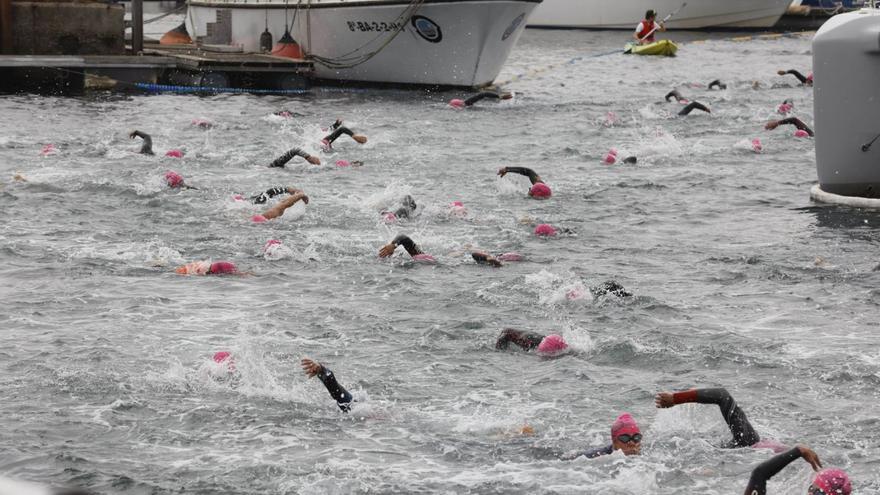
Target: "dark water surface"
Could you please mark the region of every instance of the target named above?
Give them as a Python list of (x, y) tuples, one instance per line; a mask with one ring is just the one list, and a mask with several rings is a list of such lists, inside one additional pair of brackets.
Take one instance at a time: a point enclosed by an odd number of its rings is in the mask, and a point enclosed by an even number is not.
[[(0, 301), (0, 475), (84, 487), (106, 494), (425, 493), (742, 493), (753, 466), (769, 457), (769, 451), (719, 449), (729, 434), (715, 406), (685, 406), (659, 412), (652, 404), (655, 391), (724, 385), (735, 395), (763, 436), (814, 447), (826, 463), (850, 471), (857, 493), (880, 493), (880, 352), (877, 348), (880, 214), (812, 204), (807, 191), (816, 178), (813, 142), (792, 138), (793, 129), (762, 130), (782, 99), (794, 99), (795, 115), (812, 124), (812, 91), (774, 73), (779, 69), (810, 70), (810, 38), (685, 44), (675, 60), (614, 55), (565, 64), (570, 58), (620, 47), (628, 34), (528, 30), (499, 81), (557, 62), (561, 67), (510, 83), (516, 99), (454, 112), (444, 102), (461, 94), (387, 90), (290, 98), (242, 96), (0, 97)], [(606, 444), (610, 422), (624, 410), (635, 415), (645, 435), (642, 457), (560, 461), (552, 453)], [(493, 350), (494, 339), (505, 326), (564, 335), (576, 352), (557, 359)], [(276, 184), (303, 187), (312, 202), (262, 226), (248, 220), (260, 207), (232, 202), (232, 193), (254, 194)], [(341, 415), (318, 381), (305, 379), (297, 362), (306, 355), (327, 364), (360, 400), (352, 414)], [(402, 231), (439, 259), (437, 266), (414, 265), (405, 254), (379, 261), (378, 248)], [(199, 259), (232, 260), (254, 277), (182, 277), (173, 268)], [(319, 153), (317, 142), (336, 116), (371, 138), (365, 146), (341, 139), (332, 154)], [(534, 167), (555, 191), (552, 200), (528, 200), (524, 177), (494, 175), (504, 165)], [(771, 493), (804, 494), (810, 479), (808, 464), (798, 461), (774, 479)], [(522, 252), (528, 260), (496, 269), (476, 266), (466, 253), (469, 248)], [(387, 226), (378, 214), (409, 192), (420, 205), (416, 219)], [(565, 296), (615, 278), (636, 296), (567, 300)], [(271, 160), (296, 144), (320, 155), (320, 168), (297, 161), (286, 169), (266, 169)], [(673, 87), (711, 107), (714, 113), (677, 118), (680, 105), (661, 99)], [(153, 134), (157, 157), (142, 156), (126, 134), (136, 128)], [(225, 348), (235, 353), (238, 377), (228, 381), (210, 356)], [(577, 234), (543, 241), (530, 233), (536, 221), (569, 228)], [(638, 165), (604, 165), (600, 159), (612, 147), (639, 158)], [(168, 191), (161, 178), (171, 168), (199, 190)], [(272, 237), (284, 243), (274, 256), (263, 256), (262, 245)], [(448, 205), (459, 199), (468, 210), (465, 219), (450, 215)], [(363, 168), (335, 168), (336, 159), (365, 160)], [(705, 84), (718, 77), (729, 85), (726, 91), (705, 91)], [(196, 117), (216, 123), (208, 132), (190, 125)], [(299, 114), (292, 120), (271, 115), (284, 107)], [(163, 158), (171, 147), (185, 150), (184, 159)], [(759, 136), (765, 152), (753, 154), (749, 142)], [(515, 434), (523, 423), (535, 428), (532, 437)], [(59, 153), (39, 156), (50, 142)], [(676, 40), (706, 36), (672, 33)]]

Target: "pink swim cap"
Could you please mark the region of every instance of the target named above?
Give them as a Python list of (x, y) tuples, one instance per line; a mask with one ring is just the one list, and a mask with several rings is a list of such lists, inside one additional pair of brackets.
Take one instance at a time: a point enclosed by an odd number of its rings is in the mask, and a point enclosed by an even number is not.
[(584, 298), (586, 292), (581, 288), (578, 287), (570, 289), (566, 292), (566, 299), (571, 300), (578, 300)]
[(349, 161), (345, 160), (337, 160), (335, 163), (337, 167), (348, 167), (352, 164)]
[(251, 217), (252, 222), (257, 223), (263, 223), (269, 221), (266, 217), (261, 214), (256, 214)]
[(321, 139), (321, 143), (323, 148), (326, 149), (331, 149), (331, 144), (329, 140), (325, 139)]
[(762, 144), (759, 138), (753, 138), (751, 142), (751, 146), (753, 151), (757, 153), (762, 152), (763, 148)]
[(813, 74), (811, 71), (806, 78), (807, 81), (811, 83), (813, 82)]
[(536, 226), (534, 231), (535, 235), (542, 236), (555, 236), (557, 232), (551, 225), (547, 224), (540, 224)]
[(463, 100), (459, 99), (453, 99), (449, 101), (449, 106), (454, 107), (452, 108), (460, 109), (465, 107), (465, 103)]
[(538, 353), (552, 354), (560, 352), (566, 349), (568, 345), (562, 336), (556, 334), (552, 334), (543, 338), (537, 348)]
[(462, 202), (460, 201), (453, 201), (451, 205), (454, 207), (462, 207), (464, 206)]
[(393, 223), (397, 221), (397, 218), (394, 212), (385, 212), (383, 215), (383, 221), (386, 223)]
[(819, 472), (814, 479), (813, 484), (820, 489), (827, 495), (850, 495), (852, 490), (851, 483), (847, 474), (843, 470), (833, 468), (831, 469), (825, 469)]
[(432, 256), (428, 254), (418, 254), (412, 257), (413, 260), (421, 262), (427, 262), (432, 263), (436, 262), (436, 259)]
[(787, 114), (788, 113), (792, 110), (793, 106), (792, 104), (787, 103), (783, 103), (778, 106), (777, 111), (779, 113), (783, 115)]
[(780, 453), (789, 449), (789, 447), (777, 441), (770, 439), (763, 439), (758, 442), (752, 445), (751, 444), (751, 448), (760, 449), (771, 449), (775, 453)]
[(552, 193), (551, 189), (546, 184), (542, 183), (537, 183), (532, 185), (529, 191), (529, 194), (531, 197), (543, 199), (551, 197)]
[(177, 188), (183, 185), (184, 181), (183, 177), (177, 173), (173, 171), (167, 171), (164, 177), (166, 182), (169, 187), (173, 188)]
[(237, 272), (235, 265), (231, 262), (225, 261), (221, 261), (212, 263), (208, 273), (216, 275), (227, 274), (232, 274)]
[(214, 354), (213, 359), (216, 363), (221, 363), (231, 357), (231, 353), (227, 351), (219, 351)]
[(525, 258), (521, 254), (513, 252), (508, 252), (498, 256), (497, 259), (501, 261), (514, 262), (518, 262), (523, 260)]
[(283, 243), (279, 240), (275, 239), (270, 239), (266, 242), (265, 247), (266, 248), (270, 247), (268, 246), (276, 245), (280, 245)]
[(610, 153), (606, 154), (603, 160), (606, 164), (610, 165), (616, 163), (617, 157), (616, 155), (609, 152)]
[(804, 138), (809, 137), (809, 133), (804, 130), (800, 129), (799, 129), (795, 131), (794, 136), (794, 137), (799, 138)]
[(212, 127), (212, 123), (209, 121), (202, 119), (193, 119), (191, 122), (192, 125), (205, 129)]
[(616, 438), (617, 436), (625, 434), (632, 435), (640, 433), (640, 429), (635, 421), (629, 413), (623, 413), (613, 422), (611, 429), (612, 438)]
[(183, 157), (183, 153), (179, 150), (175, 149), (171, 150), (168, 150), (165, 155), (166, 157), (181, 158)]
[(48, 144), (43, 147), (43, 148), (40, 154), (42, 156), (47, 156), (53, 154), (55, 154), (57, 151), (54, 145), (52, 144)]

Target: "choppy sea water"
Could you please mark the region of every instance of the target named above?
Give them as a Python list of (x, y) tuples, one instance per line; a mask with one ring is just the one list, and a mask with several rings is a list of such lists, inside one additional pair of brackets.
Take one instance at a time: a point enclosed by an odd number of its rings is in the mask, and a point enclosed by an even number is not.
[[(0, 475), (113, 493), (150, 494), (179, 493), (742, 493), (752, 468), (770, 456), (769, 451), (719, 449), (730, 436), (715, 406), (688, 405), (659, 411), (651, 399), (660, 390), (723, 385), (734, 394), (762, 436), (810, 445), (827, 464), (849, 470), (857, 493), (880, 493), (878, 303), (878, 213), (811, 204), (807, 191), (816, 179), (813, 141), (792, 138), (793, 129), (762, 130), (784, 98), (794, 99), (795, 115), (812, 124), (812, 91), (774, 73), (779, 69), (810, 70), (810, 38), (684, 44), (674, 60), (615, 55), (563, 63), (622, 45), (628, 33), (528, 30), (499, 78), (500, 82), (553, 63), (561, 67), (510, 83), (516, 99), (455, 112), (444, 103), (462, 93), (377, 90), (296, 97), (183, 96), (0, 97), (0, 275)], [(561, 461), (554, 454), (608, 443), (610, 422), (624, 410), (633, 414), (645, 433), (643, 456)], [(261, 207), (233, 202), (233, 193), (255, 194), (278, 184), (303, 188), (312, 201), (265, 225), (249, 222)], [(575, 351), (555, 360), (493, 347), (503, 327), (564, 335)], [(302, 356), (320, 360), (360, 399), (351, 415), (341, 414), (317, 379), (307, 380), (298, 367)], [(434, 266), (413, 264), (404, 253), (381, 261), (376, 251), (398, 233), (407, 233), (440, 263)], [(252, 277), (181, 277), (173, 268), (200, 259), (232, 260)], [(316, 146), (325, 126), (339, 116), (370, 139), (363, 147), (343, 138), (329, 155)], [(555, 191), (548, 201), (529, 200), (525, 177), (494, 175), (499, 166), (532, 166)], [(798, 461), (771, 481), (771, 493), (804, 494), (811, 478), (806, 463)], [(265, 166), (291, 146), (304, 146), (325, 161), (320, 168), (296, 161), (281, 171)], [(474, 265), (467, 251), (521, 252), (528, 260), (496, 269)], [(416, 218), (392, 226), (381, 222), (380, 210), (394, 207), (408, 193), (420, 204)], [(680, 105), (662, 99), (673, 88), (712, 107), (713, 113), (676, 118)], [(635, 297), (566, 298), (611, 278), (622, 283)], [(152, 133), (157, 157), (142, 156), (128, 134), (133, 128)], [(575, 234), (545, 241), (531, 234), (537, 221), (571, 229)], [(176, 170), (199, 190), (170, 191), (161, 182), (165, 170)], [(210, 358), (219, 349), (234, 352), (238, 373), (232, 380)], [(606, 165), (600, 160), (611, 147), (638, 158), (638, 165)], [(268, 258), (261, 251), (268, 239), (281, 239), (284, 248)], [(336, 168), (337, 159), (364, 160), (362, 168)], [(465, 203), (465, 218), (448, 214), (452, 200)], [(715, 77), (729, 84), (726, 92), (703, 89)], [(161, 156), (172, 147), (186, 152), (181, 160)], [(208, 131), (190, 125), (194, 118), (215, 123)], [(699, 39), (706, 34), (671, 33), (673, 39)], [(282, 108), (297, 113), (292, 120), (271, 115)], [(758, 136), (764, 153), (752, 153), (749, 141)], [(517, 433), (525, 423), (534, 428), (533, 436)], [(58, 152), (40, 156), (47, 143)]]

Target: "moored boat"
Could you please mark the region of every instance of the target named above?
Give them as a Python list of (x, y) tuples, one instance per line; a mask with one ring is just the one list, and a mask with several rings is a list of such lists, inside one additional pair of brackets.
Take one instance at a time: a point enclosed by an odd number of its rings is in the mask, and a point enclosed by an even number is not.
[(529, 16), (541, 0), (302, 0), (296, 2), (245, 0), (189, 0), (188, 23), (194, 38), (204, 43), (239, 45), (249, 51), (259, 51), (261, 34), (267, 30), (276, 41), (288, 30), (301, 47), (306, 58), (315, 62), (316, 77), (327, 80), (442, 86), (478, 87), (490, 84), (498, 74), (525, 26)]
[[(613, 2), (605, 0), (546, 0), (536, 9), (529, 21), (529, 27), (561, 28), (610, 29), (634, 29), (647, 10), (652, 9), (658, 12), (661, 17), (682, 7), (685, 2), (681, 0), (620, 0)], [(746, 29), (769, 28), (776, 24), (789, 6), (792, 0), (691, 0), (678, 14), (667, 23), (667, 29), (694, 29), (715, 28)]]

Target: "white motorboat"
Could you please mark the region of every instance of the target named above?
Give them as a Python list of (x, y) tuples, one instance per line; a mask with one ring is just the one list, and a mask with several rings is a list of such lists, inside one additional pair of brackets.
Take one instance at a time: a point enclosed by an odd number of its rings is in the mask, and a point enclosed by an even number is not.
[(683, 0), (545, 0), (535, 10), (529, 21), (528, 27), (603, 29), (633, 29), (644, 17), (646, 11), (652, 9), (658, 12), (658, 19), (682, 8), (667, 24), (667, 29), (741, 28), (750, 29), (771, 27), (777, 23), (790, 4), (792, 0), (689, 0), (682, 9)]
[(284, 2), (277, 0), (190, 0), (187, 18), (188, 29), (202, 43), (238, 45), (249, 51), (259, 51), (261, 35), (267, 28), (275, 41), (284, 36), (286, 24), (308, 59), (314, 61), (316, 76), (322, 79), (383, 83), (475, 87), (488, 85), (495, 79), (524, 28), (529, 15), (542, 0), (304, 0)]

